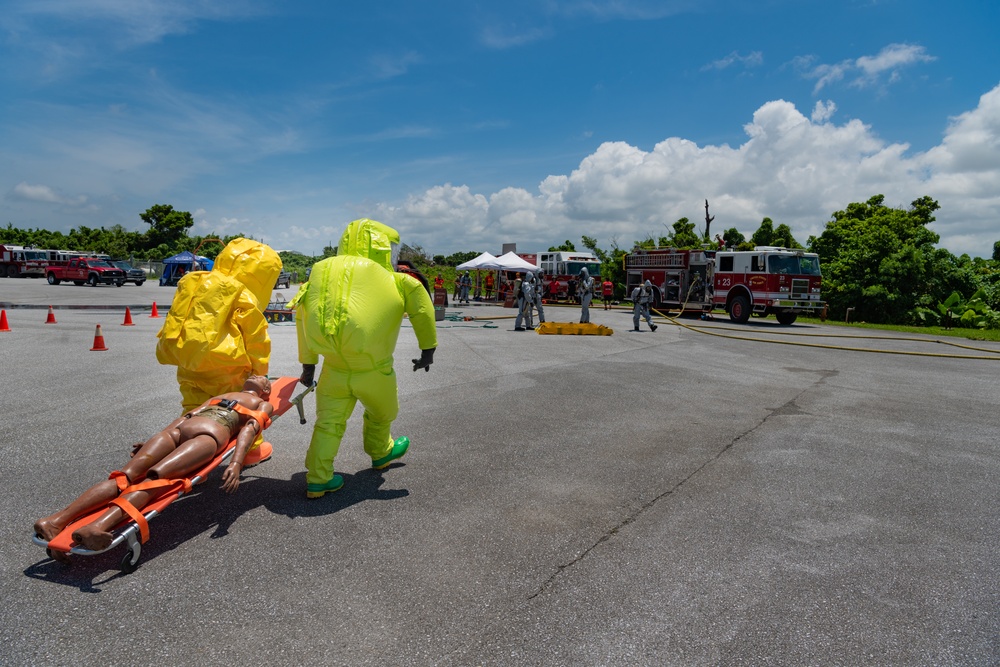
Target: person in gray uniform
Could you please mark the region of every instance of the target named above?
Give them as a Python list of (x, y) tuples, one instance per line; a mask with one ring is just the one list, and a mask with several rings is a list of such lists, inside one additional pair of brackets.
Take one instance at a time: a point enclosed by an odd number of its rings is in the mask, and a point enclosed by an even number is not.
[(542, 306), (544, 287), (544, 272), (540, 270), (537, 275), (538, 276), (532, 275), (533, 291), (533, 303), (536, 310), (537, 308), (539, 324), (545, 323), (544, 311)]
[(634, 326), (633, 331), (640, 331), (639, 326), (640, 318), (644, 318), (652, 331), (656, 331), (657, 327), (652, 321), (650, 309), (653, 299), (653, 289), (650, 281), (646, 280), (643, 285), (637, 287), (632, 291), (631, 298), (634, 304), (633, 311), (633, 322)]
[(594, 295), (594, 279), (590, 276), (587, 268), (583, 267), (580, 272), (577, 287), (577, 294), (580, 300), (581, 306), (581, 316), (580, 323), (590, 323), (589, 306)]
[(523, 279), (520, 286), (521, 290), (518, 303), (519, 307), (518, 314), (515, 321), (515, 331), (524, 331), (527, 329), (522, 326), (522, 320), (526, 325), (528, 329), (534, 329), (532, 311), (534, 300), (534, 287), (533, 282), (534, 276), (529, 272)]

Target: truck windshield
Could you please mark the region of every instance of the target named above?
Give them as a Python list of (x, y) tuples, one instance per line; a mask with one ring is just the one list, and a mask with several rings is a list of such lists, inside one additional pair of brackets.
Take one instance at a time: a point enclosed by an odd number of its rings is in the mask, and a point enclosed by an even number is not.
[(819, 264), (818, 257), (814, 256), (782, 255), (770, 255), (767, 262), (768, 272), (774, 274), (811, 275), (821, 275)]
[(92, 267), (107, 268), (115, 268), (108, 261), (104, 260), (90, 260), (86, 263)]
[(574, 276), (579, 274), (582, 268), (586, 267), (590, 276), (594, 278), (600, 277), (600, 263), (594, 262), (575, 262), (571, 261), (566, 263), (566, 275)]

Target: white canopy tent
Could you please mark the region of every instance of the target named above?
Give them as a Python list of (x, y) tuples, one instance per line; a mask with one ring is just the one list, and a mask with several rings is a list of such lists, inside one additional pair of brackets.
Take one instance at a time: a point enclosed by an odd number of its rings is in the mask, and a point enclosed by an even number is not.
[(499, 269), (507, 271), (519, 271), (524, 272), (526, 271), (537, 272), (539, 267), (525, 260), (511, 251), (496, 258), (499, 265)]
[(460, 271), (473, 270), (496, 270), (501, 268), (498, 262), (498, 258), (488, 252), (484, 252), (475, 258), (457, 266), (456, 270)]

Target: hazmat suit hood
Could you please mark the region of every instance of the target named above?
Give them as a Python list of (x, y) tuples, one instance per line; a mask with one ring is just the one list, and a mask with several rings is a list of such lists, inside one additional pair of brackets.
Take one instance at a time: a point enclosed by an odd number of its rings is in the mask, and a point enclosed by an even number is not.
[(216, 258), (212, 271), (221, 273), (235, 279), (248, 288), (257, 300), (258, 308), (262, 311), (266, 308), (270, 300), (270, 295), (282, 268), (282, 262), (276, 251), (262, 243), (247, 238), (236, 238), (227, 245)]
[(400, 244), (400, 234), (391, 227), (370, 219), (360, 219), (349, 223), (338, 244), (338, 255), (353, 255), (371, 259), (391, 272), (395, 272)]

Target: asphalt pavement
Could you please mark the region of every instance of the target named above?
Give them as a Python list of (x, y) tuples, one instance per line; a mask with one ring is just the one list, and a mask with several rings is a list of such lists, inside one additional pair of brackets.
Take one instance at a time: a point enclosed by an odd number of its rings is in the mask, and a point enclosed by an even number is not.
[[(615, 329), (612, 336), (562, 336), (513, 331), (513, 310), (475, 304), (448, 308), (431, 371), (411, 372), (416, 340), (405, 319), (395, 354), (401, 409), (392, 433), (413, 440), (407, 457), (383, 471), (373, 471), (361, 447), (361, 407), (353, 415), (336, 462), (346, 487), (319, 500), (305, 499), (304, 462), (315, 404), (308, 398), (306, 426), (289, 413), (267, 431), (275, 457), (246, 471), (237, 494), (223, 494), (218, 473), (150, 522), (151, 535), (136, 573), (119, 572), (123, 548), (62, 566), (31, 541), (32, 521), (59, 508), (124, 463), (131, 445), (165, 426), (180, 411), (174, 369), (156, 364), (155, 342), (174, 291), (151, 282), (137, 288), (51, 286), (36, 280), (0, 279), (0, 302), (11, 330), (0, 334), (3, 417), (0, 421), (0, 540), (0, 664), (60, 665), (94, 661), (144, 665), (1000, 665), (1000, 507), (997, 403), (1000, 344), (961, 341), (966, 348), (923, 338), (757, 320), (743, 326), (687, 319), (632, 333), (630, 311), (592, 308), (592, 321)], [(272, 376), (299, 375), (294, 324), (272, 324)], [(547, 307), (549, 321), (577, 321), (579, 308)], [(98, 323), (108, 350), (91, 352)], [(121, 325), (128, 305), (135, 326)], [(51, 304), (57, 323), (44, 323)]]

